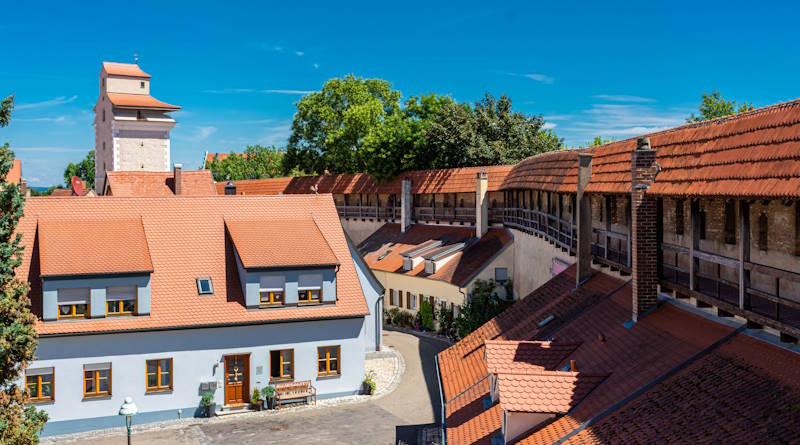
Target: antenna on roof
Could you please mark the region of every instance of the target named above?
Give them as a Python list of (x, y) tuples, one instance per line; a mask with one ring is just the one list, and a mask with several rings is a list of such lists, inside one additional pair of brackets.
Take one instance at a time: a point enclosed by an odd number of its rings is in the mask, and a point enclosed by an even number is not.
[(138, 64), (138, 55), (136, 52), (134, 55), (134, 63)]

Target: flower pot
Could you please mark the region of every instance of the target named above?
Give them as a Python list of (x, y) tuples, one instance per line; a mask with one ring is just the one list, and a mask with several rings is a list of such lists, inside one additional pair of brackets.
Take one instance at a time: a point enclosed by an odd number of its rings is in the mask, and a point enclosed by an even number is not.
[(267, 405), (269, 410), (274, 410), (275, 408), (275, 398), (273, 397), (274, 398), (269, 398), (265, 400), (266, 405)]
[(216, 404), (211, 404), (213, 405), (208, 405), (205, 407), (206, 413), (206, 417), (208, 417), (209, 418), (214, 416), (215, 414), (216, 408)]
[(261, 401), (259, 400), (252, 404), (253, 408), (257, 411), (262, 411), (263, 405)]

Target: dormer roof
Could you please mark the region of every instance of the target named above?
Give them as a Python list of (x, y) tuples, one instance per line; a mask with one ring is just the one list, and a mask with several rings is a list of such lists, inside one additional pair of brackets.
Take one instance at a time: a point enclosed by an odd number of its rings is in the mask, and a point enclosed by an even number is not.
[(316, 223), (311, 217), (287, 220), (226, 220), (225, 224), (244, 268), (253, 269), (328, 266), (337, 266), (339, 262)]
[(562, 414), (567, 412), (578, 404), (598, 385), (603, 382), (607, 375), (560, 371), (543, 371), (537, 374), (501, 374), (497, 376), (500, 406), (504, 411), (539, 413)]
[(103, 68), (108, 75), (120, 76), (144, 78), (151, 78), (151, 76), (145, 72), (136, 64), (132, 64), (112, 62), (103, 62)]
[(114, 274), (148, 273), (154, 271), (147, 242), (141, 219), (137, 218), (89, 220), (71, 219), (42, 219), (38, 221), (40, 276), (46, 278)]

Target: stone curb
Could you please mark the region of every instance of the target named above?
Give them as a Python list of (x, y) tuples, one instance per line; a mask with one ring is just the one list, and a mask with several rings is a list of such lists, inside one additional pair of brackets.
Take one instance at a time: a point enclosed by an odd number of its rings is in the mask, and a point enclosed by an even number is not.
[[(382, 398), (396, 390), (402, 379), (406, 368), (403, 356), (394, 349), (388, 346), (376, 356), (366, 356), (370, 358), (388, 358), (393, 357), (396, 361), (395, 371), (391, 382), (387, 388), (371, 396), (365, 395), (355, 395), (319, 400), (316, 405), (301, 405), (284, 408), (280, 410), (269, 410), (257, 412), (250, 412), (227, 416), (210, 418), (196, 417), (155, 422), (134, 426), (132, 430), (135, 434), (148, 432), (173, 430), (183, 428), (191, 428), (210, 423), (221, 423), (257, 417), (276, 417), (286, 414), (329, 407), (363, 403)], [(124, 426), (121, 427), (95, 430), (69, 434), (42, 437), (39, 442), (43, 445), (69, 443), (80, 443), (82, 440), (125, 435)], [(198, 431), (201, 436), (202, 431)]]
[(394, 326), (389, 325), (385, 325), (384, 330), (399, 332), (417, 336), (424, 337), (441, 341), (446, 343), (450, 345), (454, 344), (453, 340), (447, 337), (425, 331), (420, 331), (413, 329)]

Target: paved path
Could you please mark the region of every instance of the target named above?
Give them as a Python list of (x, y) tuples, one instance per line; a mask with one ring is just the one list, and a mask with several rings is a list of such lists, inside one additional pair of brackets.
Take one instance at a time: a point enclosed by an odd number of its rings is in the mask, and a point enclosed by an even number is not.
[[(233, 418), (229, 421), (188, 425), (182, 429), (146, 432), (135, 434), (133, 443), (155, 445), (262, 444), (308, 443), (315, 444), (396, 444), (399, 439), (409, 444), (415, 444), (418, 428), (439, 422), (440, 403), (434, 355), (448, 346), (439, 340), (386, 330), (383, 337), (384, 344), (391, 346), (403, 355), (406, 367), (402, 381), (395, 391), (377, 400), (356, 404), (301, 411), (263, 418)], [(86, 445), (124, 444), (126, 439), (122, 436), (91, 439), (83, 441)]]

